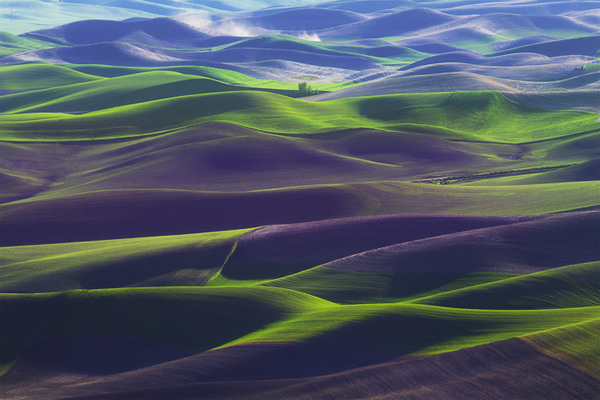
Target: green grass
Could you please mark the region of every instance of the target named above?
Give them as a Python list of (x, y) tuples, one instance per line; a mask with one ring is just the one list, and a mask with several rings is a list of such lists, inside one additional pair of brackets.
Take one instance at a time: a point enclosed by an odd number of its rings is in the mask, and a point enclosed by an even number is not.
[(110, 289), (69, 292), (66, 300), (68, 307), (62, 308), (44, 328), (43, 334), (47, 335), (70, 331), (133, 336), (172, 344), (180, 348), (192, 351), (203, 351), (219, 346), (232, 339), (260, 328), (289, 314), (298, 313), (333, 304), (306, 294), (278, 288), (200, 288), (183, 287), (181, 288), (140, 288)]
[(23, 90), (42, 89), (93, 81), (100, 79), (99, 77), (74, 71), (68, 68), (54, 64), (44, 63), (37, 63), (33, 64), (9, 65), (0, 66), (0, 74), (2, 78), (0, 81), (0, 90)]
[(312, 310), (321, 307), (335, 307), (332, 303), (301, 293), (279, 288), (140, 288), (110, 289), (86, 291), (79, 290), (61, 293), (41, 294), (0, 294), (2, 324), (0, 328), (0, 339), (3, 351), (0, 355), (0, 365), (5, 369), (12, 364), (27, 345), (37, 338), (65, 333), (83, 333), (135, 337), (167, 344), (179, 349), (195, 352), (199, 352), (213, 348), (262, 328), (268, 324), (293, 314)]
[[(15, 94), (6, 96), (3, 102), (3, 109), (12, 112), (81, 112), (94, 111), (126, 105), (185, 95), (232, 91), (241, 89), (209, 78), (200, 78), (173, 72), (154, 71), (108, 79), (105, 78), (83, 83), (69, 85), (32, 92)], [(36, 64), (29, 67), (37, 67)]]
[(490, 179), (495, 179), (508, 176), (517, 176), (537, 174), (541, 173), (554, 171), (574, 166), (574, 164), (564, 164), (560, 165), (549, 166), (510, 170), (501, 170), (490, 172), (477, 173), (449, 176), (439, 177), (415, 181), (421, 183), (428, 183), (440, 185), (459, 183), (465, 181), (474, 181)]
[(596, 72), (600, 71), (600, 63), (598, 60), (597, 62), (585, 64), (584, 68), (584, 72), (587, 73)]
[(394, 357), (410, 355), (436, 354), (489, 343), (571, 324), (583, 322), (597, 318), (600, 307), (590, 307), (574, 309), (511, 311), (501, 310), (482, 310), (460, 309), (398, 303), (399, 304), (348, 305), (331, 308), (320, 309), (295, 315), (288, 319), (271, 324), (262, 330), (256, 331), (231, 343), (257, 343), (280, 342), (304, 343), (336, 353), (369, 356), (376, 355)]
[[(558, 166), (557, 168), (550, 167), (536, 168), (530, 169), (531, 173), (525, 174), (519, 174), (519, 170), (511, 174), (503, 174), (502, 172), (491, 174), (481, 174), (481, 178), (473, 177), (472, 178), (479, 179), (467, 185), (488, 186), (528, 185), (565, 182), (591, 181), (598, 180), (600, 173), (598, 169), (599, 161), (593, 159), (563, 167)], [(581, 156), (585, 156), (583, 150)]]
[(369, 184), (357, 184), (351, 186), (372, 197), (365, 199), (365, 204), (362, 211), (363, 215), (379, 215), (399, 213), (436, 213), (478, 215), (526, 215), (550, 213), (600, 205), (598, 197), (600, 182), (570, 182), (550, 184), (507, 186), (495, 186), (493, 191), (491, 187), (458, 185), (441, 186), (428, 184), (410, 184), (395, 182), (385, 182)]
[(521, 339), (532, 345), (539, 350), (553, 357), (558, 358), (564, 361), (568, 364), (584, 371), (596, 378), (600, 380), (600, 346), (598, 341), (600, 337), (600, 319), (596, 319), (591, 321), (575, 324), (525, 336)]
[(513, 39), (503, 34), (489, 34), (491, 35), (486, 35), (479, 38), (454, 42), (448, 44), (458, 48), (472, 51), (483, 54), (490, 54), (494, 52), (491, 47), (494, 43), (505, 41), (509, 41)]
[[(329, 352), (362, 356), (397, 356), (443, 353), (597, 319), (600, 307), (588, 307), (546, 310), (474, 310), (401, 303), (388, 304), (339, 305), (297, 291), (279, 288), (258, 287), (184, 288), (132, 288), (66, 292), (62, 294), (0, 295), (3, 306), (2, 340), (9, 352), (3, 353), (2, 364), (9, 365), (32, 339), (66, 333), (90, 333), (103, 335), (137, 337), (162, 343), (184, 350), (198, 352), (239, 343), (303, 343), (315, 349), (325, 349)], [(28, 313), (32, 318), (19, 324), (11, 322)], [(33, 320), (38, 328), (32, 329)]]
[(540, 272), (462, 288), (421, 298), (414, 301), (416, 303), (443, 306), (447, 307), (489, 309), (540, 309), (600, 306), (600, 261), (582, 264), (572, 265)]
[(16, 54), (26, 51), (43, 49), (57, 46), (54, 44), (36, 40), (34, 39), (28, 39), (17, 36), (8, 32), (0, 31), (0, 58), (2, 58), (9, 55)]
[(1, 139), (14, 141), (25, 140), (58, 141), (108, 139), (141, 136), (209, 122), (228, 122), (268, 132), (288, 134), (315, 134), (354, 128), (368, 128), (392, 131), (408, 131), (430, 134), (447, 139), (519, 143), (550, 139), (584, 132), (600, 128), (596, 114), (574, 111), (545, 111), (529, 109), (507, 99), (497, 92), (469, 92), (449, 94), (412, 94), (343, 99), (319, 103), (305, 102), (270, 93), (258, 92), (230, 92), (222, 93), (184, 96), (118, 107), (80, 115), (44, 113), (8, 114), (0, 115), (0, 123), (4, 126)]
[[(260, 283), (261, 286), (280, 287), (303, 292), (331, 301), (342, 304), (379, 303), (400, 302), (457, 289), (508, 278), (515, 276), (511, 274), (494, 273), (438, 274), (410, 274), (370, 273), (347, 271), (321, 267), (317, 267), (281, 278)], [(229, 284), (225, 280), (223, 284)]]
[[(431, 213), (475, 215), (536, 215), (599, 206), (600, 202), (598, 195), (600, 183), (596, 181), (490, 187), (478, 186), (417, 184), (392, 181), (341, 185), (328, 185), (262, 190), (242, 194), (238, 193), (220, 194), (222, 198), (242, 205), (245, 198), (266, 201), (287, 201), (291, 196), (302, 195), (306, 201), (325, 201), (324, 207), (330, 208), (335, 204), (335, 212), (327, 214), (328, 218), (377, 215)], [(30, 223), (30, 218), (44, 215), (45, 222), (76, 223), (87, 215), (87, 204), (118, 204), (121, 210), (132, 210), (138, 207), (152, 206), (157, 198), (178, 202), (183, 198), (200, 199), (208, 193), (179, 190), (110, 190), (77, 195), (69, 195), (60, 191), (50, 192), (38, 197), (0, 205), (0, 211), (5, 223), (19, 221)], [(115, 221), (128, 216), (107, 213), (100, 214)], [(56, 215), (48, 215), (44, 210), (65, 210)], [(118, 202), (110, 201), (118, 198)]]
[(61, 296), (57, 294), (54, 293), (50, 294), (21, 294), (17, 295), (9, 294), (0, 294), (0, 320), (3, 322), (0, 325), (0, 357), (0, 374), (4, 374), (24, 349), (38, 337), (39, 332), (43, 327), (47, 319), (55, 310), (58, 305), (61, 301)]
[[(63, 65), (75, 71), (107, 78), (112, 78), (141, 73), (148, 72), (162, 71), (167, 72), (177, 72), (182, 74), (208, 78), (233, 85), (265, 89), (284, 90), (297, 90), (297, 83), (271, 80), (264, 80), (253, 78), (238, 72), (217, 68), (198, 66), (147, 67), (130, 67), (84, 64), (86, 65), (69, 64), (71, 65)], [(335, 82), (333, 83), (319, 83), (318, 88), (322, 91), (335, 90), (354, 85), (352, 82)]]
[[(158, 237), (139, 238), (28, 246), (6, 247), (0, 249), (1, 257), (5, 264), (0, 267), (0, 292), (46, 292), (86, 288), (119, 287), (146, 282), (150, 285), (171, 285), (175, 286), (201, 284), (205, 282), (215, 273), (225, 260), (235, 241), (249, 229), (241, 230)], [(155, 280), (165, 274), (169, 275), (169, 279)]]
[(538, 35), (544, 35), (551, 36), (563, 39), (568, 39), (589, 36), (589, 33), (577, 30), (563, 29), (529, 29), (527, 30), (514, 30), (507, 32), (503, 32), (500, 34), (493, 34), (485, 35), (479, 38), (475, 39), (453, 42), (447, 43), (453, 46), (463, 49), (477, 52), (485, 55), (489, 55), (494, 53), (491, 47), (494, 44), (499, 42), (516, 40), (522, 38)]

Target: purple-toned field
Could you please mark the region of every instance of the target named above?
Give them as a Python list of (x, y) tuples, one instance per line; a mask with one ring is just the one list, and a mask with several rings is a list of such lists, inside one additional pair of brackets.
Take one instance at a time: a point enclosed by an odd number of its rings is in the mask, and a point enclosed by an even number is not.
[(374, 399), (600, 399), (600, 7), (592, 1), (406, 1), (306, 0), (204, 1), (50, 2), (34, 0), (0, 7), (0, 105), (0, 398), (9, 400)]

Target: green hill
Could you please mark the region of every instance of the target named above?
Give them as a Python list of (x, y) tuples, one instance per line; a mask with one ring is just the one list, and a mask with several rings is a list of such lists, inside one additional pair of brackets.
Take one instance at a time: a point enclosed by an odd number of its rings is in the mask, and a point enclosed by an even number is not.
[(0, 58), (13, 54), (15, 54), (30, 50), (38, 50), (53, 47), (52, 43), (23, 38), (15, 35), (8, 32), (0, 31)]
[(47, 292), (77, 289), (88, 289), (133, 286), (161, 286), (202, 285), (220, 268), (238, 237), (246, 231), (216, 232), (164, 237), (155, 237), (28, 246), (6, 247), (2, 249), (4, 264), (0, 266), (0, 292)]
[(454, 290), (439, 294), (415, 300), (414, 303), (436, 305), (450, 307), (488, 309), (528, 309), (584, 307), (600, 305), (600, 261), (582, 264), (572, 265), (541, 272), (505, 279), (500, 281), (471, 286), (467, 288)]
[(17, 141), (22, 140), (60, 141), (105, 139), (141, 136), (208, 122), (229, 122), (272, 133), (291, 134), (315, 134), (354, 128), (369, 128), (393, 131), (408, 131), (430, 134), (448, 139), (521, 143), (555, 138), (598, 129), (600, 125), (595, 114), (575, 111), (543, 111), (526, 108), (505, 98), (497, 92), (470, 92), (451, 94), (411, 94), (345, 99), (319, 103), (313, 103), (264, 92), (229, 92), (183, 96), (117, 107), (80, 115), (41, 113), (5, 114), (0, 117), (4, 128), (1, 139)]
[[(176, 72), (153, 71), (149, 72), (108, 79), (100, 79), (90, 82), (63, 86), (39, 91), (9, 95), (4, 98), (2, 109), (12, 112), (87, 112), (161, 99), (195, 94), (232, 91), (240, 88), (210, 79), (184, 75)], [(75, 75), (73, 71), (63, 67), (63, 69)]]
[[(216, 347), (261, 328), (292, 313), (310, 311), (316, 307), (333, 306), (333, 304), (317, 298), (297, 292), (276, 288), (129, 288), (89, 291), (76, 291), (48, 294), (0, 294), (2, 303), (1, 316), (3, 321), (0, 338), (4, 350), (0, 356), (0, 366), (10, 364), (31, 341), (37, 338), (71, 332), (136, 337), (166, 343), (181, 349), (198, 352)], [(23, 320), (22, 315), (28, 315), (29, 319)]]
[(525, 336), (522, 339), (542, 352), (558, 358), (585, 371), (596, 379), (600, 379), (600, 370), (597, 368), (600, 363), (600, 346), (598, 346), (598, 338), (600, 335), (600, 319), (597, 319), (589, 321), (557, 328)]
[[(75, 71), (65, 67), (54, 64), (39, 63), (33, 64), (11, 65), (0, 66), (0, 74), (2, 78), (0, 81), (0, 90), (26, 90), (52, 88), (59, 86), (95, 81), (100, 79), (99, 77)], [(4, 100), (9, 102), (11, 100)], [(3, 108), (7, 106), (3, 105)]]
[[(317, 267), (277, 279), (264, 282), (259, 285), (287, 288), (311, 294), (332, 301), (343, 304), (376, 303), (384, 303), (404, 301), (433, 294), (505, 279), (513, 277), (513, 274), (492, 273), (433, 274), (427, 276), (416, 274), (371, 273), (348, 271), (322, 267)], [(226, 285), (231, 282), (216, 279), (210, 284), (221, 282)]]

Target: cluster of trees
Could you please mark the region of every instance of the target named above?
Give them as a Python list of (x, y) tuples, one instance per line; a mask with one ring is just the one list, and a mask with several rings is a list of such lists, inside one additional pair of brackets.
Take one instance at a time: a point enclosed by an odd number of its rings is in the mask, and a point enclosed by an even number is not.
[(298, 89), (296, 93), (299, 97), (314, 95), (319, 93), (319, 89), (314, 89), (309, 85), (305, 82), (300, 82), (302, 83), (298, 83)]

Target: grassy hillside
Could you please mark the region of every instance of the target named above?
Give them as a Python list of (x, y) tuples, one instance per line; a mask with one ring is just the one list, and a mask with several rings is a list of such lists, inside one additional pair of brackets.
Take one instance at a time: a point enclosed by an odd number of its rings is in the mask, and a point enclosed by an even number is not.
[(532, 345), (538, 350), (562, 360), (570, 365), (576, 366), (597, 379), (600, 377), (600, 372), (597, 367), (600, 360), (600, 349), (596, 342), (600, 333), (600, 320), (596, 319), (590, 321), (571, 325), (525, 336), (521, 339)]
[(98, 79), (91, 82), (71, 85), (62, 85), (58, 88), (6, 96), (3, 102), (2, 109), (14, 112), (88, 112), (154, 100), (195, 94), (232, 91), (241, 89), (236, 87), (206, 78), (200, 78), (173, 72), (155, 71), (108, 79)]
[(525, 309), (548, 308), (567, 308), (591, 306), (596, 306), (600, 304), (600, 293), (598, 289), (600, 285), (600, 263), (594, 262), (563, 267), (522, 276), (506, 279), (501, 281), (477, 285), (464, 289), (460, 289), (433, 296), (417, 299), (415, 303), (463, 308), (467, 307), (491, 309)]
[(100, 79), (99, 77), (79, 72), (58, 65), (41, 63), (43, 64), (36, 64), (10, 65), (0, 66), (0, 73), (4, 77), (0, 82), (0, 90), (23, 90), (42, 89), (93, 81)]
[(0, 288), (1, 292), (50, 292), (83, 288), (87, 289), (129, 286), (165, 286), (202, 285), (218, 270), (226, 259), (235, 242), (245, 231), (232, 231), (176, 236), (127, 239), (92, 242), (81, 242), (35, 246), (6, 247), (2, 249), (4, 265), (0, 265), (0, 274), (2, 281)]
[[(341, 306), (299, 292), (276, 288), (141, 288), (80, 291), (50, 295), (2, 295), (4, 320), (12, 321), (19, 312), (25, 312), (34, 306), (45, 320), (37, 335), (46, 336), (75, 332), (134, 337), (152, 340), (195, 352), (237, 343), (265, 343), (288, 342), (305, 343), (317, 349), (325, 349), (329, 352), (342, 354), (349, 351), (356, 356), (398, 356), (412, 354), (436, 354), (592, 320), (597, 318), (598, 307), (586, 307), (575, 309), (508, 311), (471, 310), (404, 304), (351, 305)], [(3, 364), (12, 362), (19, 351), (15, 344), (22, 343), (22, 332), (15, 328), (2, 335), (3, 341), (17, 351), (4, 355)], [(52, 313), (43, 315), (53, 303)]]
[[(478, 285), (484, 283), (511, 278), (514, 274), (489, 273), (434, 274), (425, 278), (422, 274), (369, 273), (340, 270), (318, 266), (311, 269), (277, 279), (260, 283), (261, 286), (270, 286), (287, 288), (307, 293), (342, 304), (391, 303), (405, 301), (430, 295)], [(234, 284), (237, 282), (222, 281), (217, 278), (210, 283)]]
[(228, 193), (175, 190), (109, 190), (66, 196), (57, 196), (10, 203), (0, 206), (4, 229), (2, 237), (3, 245), (18, 245), (145, 236), (155, 236), (248, 228), (270, 224), (291, 223), (370, 215), (434, 213), (443, 214), (496, 215), (526, 215), (565, 211), (598, 206), (598, 182), (580, 182), (537, 185), (524, 185), (504, 187), (446, 186), (389, 182), (380, 182), (371, 184), (333, 185)]
[(21, 53), (25, 51), (43, 49), (48, 48), (53, 46), (53, 44), (42, 41), (20, 37), (8, 32), (0, 31), (0, 58), (13, 54)]
[[(225, 288), (131, 288), (90, 291), (75, 291), (46, 295), (27, 295), (2, 294), (2, 320), (8, 322), (2, 324), (2, 334), (3, 348), (11, 348), (10, 352), (2, 352), (2, 364), (11, 363), (27, 344), (23, 339), (31, 334), (31, 324), (38, 323), (37, 337), (41, 337), (70, 332), (82, 332), (109, 335), (137, 337), (167, 343), (178, 348), (196, 352), (206, 350), (226, 343), (284, 317), (288, 313), (298, 312), (332, 304), (311, 296), (283, 289)], [(32, 315), (32, 323), (17, 323), (19, 316), (25, 313)]]
[(275, 94), (258, 92), (230, 92), (212, 94), (183, 96), (129, 105), (78, 115), (47, 113), (7, 114), (0, 116), (0, 122), (4, 127), (2, 139), (21, 141), (27, 140), (58, 141), (122, 138), (145, 135), (208, 122), (232, 122), (243, 126), (274, 133), (297, 134), (321, 133), (350, 128), (365, 128), (426, 133), (445, 138), (454, 139), (519, 143), (549, 139), (599, 129), (595, 114), (571, 111), (543, 111), (527, 108), (510, 101), (496, 92), (473, 92), (450, 94), (413, 94), (344, 99), (320, 103), (312, 103), (286, 98)]
[(66, 67), (73, 70), (84, 73), (109, 78), (119, 77), (127, 75), (131, 75), (145, 72), (162, 71), (178, 72), (182, 74), (208, 78), (235, 85), (257, 86), (272, 85), (277, 85), (273, 88), (286, 88), (290, 89), (297, 85), (282, 82), (264, 81), (250, 77), (241, 73), (217, 68), (198, 66), (179, 66), (163, 67), (159, 68), (155, 67), (124, 67), (103, 65), (83, 64), (79, 65), (75, 64), (67, 64)]
[[(95, 4), (30, 0), (0, 6), (0, 24), (14, 34), (34, 25), (37, 31), (18, 36), (0, 32), (0, 398), (117, 400), (250, 399), (593, 399), (600, 393), (600, 258), (599, 72), (595, 72), (600, 21), (597, 4), (589, 1), (522, 2), (365, 0), (301, 1), (286, 5), (280, 0), (177, 0), (117, 0)], [(299, 82), (319, 90), (300, 94)], [(204, 11), (199, 14), (173, 15), (182, 10)], [(59, 25), (44, 30), (50, 16)]]
[(312, 185), (330, 185), (400, 181), (406, 183), (418, 181), (456, 186), (511, 186), (523, 184), (585, 182), (594, 187), (597, 132), (575, 135), (535, 143), (513, 144), (450, 141), (426, 134), (357, 129), (321, 135), (274, 135), (230, 124), (209, 123), (163, 135), (137, 137), (121, 141), (101, 140), (79, 142), (64, 146), (64, 142), (0, 142), (0, 150), (5, 156), (1, 162), (0, 181), (3, 187), (2, 202), (21, 200), (37, 195), (37, 199), (116, 189), (166, 189), (239, 192), (241, 185), (247, 190), (260, 190)]
[(597, 55), (599, 36), (594, 35), (589, 36), (565, 39), (533, 44), (519, 47), (495, 53), (494, 55), (499, 55), (526, 52), (531, 52), (540, 54), (551, 57), (573, 54), (580, 54), (593, 57)]
[(352, 352), (357, 355), (367, 356), (372, 354), (381, 355), (436, 354), (479, 345), (556, 327), (596, 319), (599, 307), (572, 309), (525, 311), (503, 311), (471, 310), (401, 304), (379, 304), (377, 305), (351, 305), (319, 310), (311, 313), (301, 314), (295, 318), (275, 324), (237, 340), (233, 343), (256, 343), (276, 341), (306, 342), (334, 353)]

